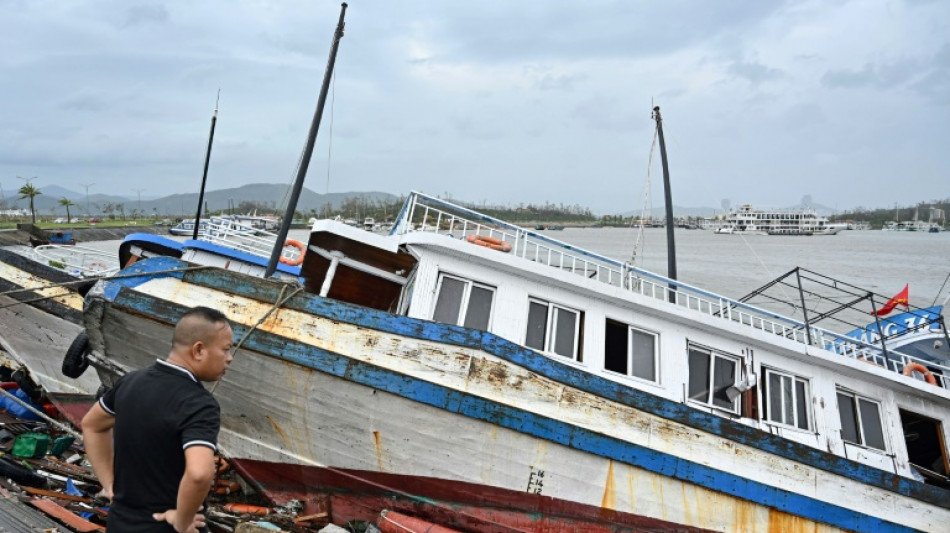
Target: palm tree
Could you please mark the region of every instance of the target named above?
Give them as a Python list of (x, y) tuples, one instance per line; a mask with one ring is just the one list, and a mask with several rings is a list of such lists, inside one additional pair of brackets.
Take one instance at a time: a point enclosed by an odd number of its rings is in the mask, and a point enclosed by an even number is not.
[(19, 194), (19, 199), (29, 199), (31, 215), (32, 215), (32, 223), (35, 224), (35, 220), (34, 197), (42, 194), (39, 189), (28, 183), (20, 188), (18, 192)]
[(63, 198), (59, 200), (59, 205), (65, 206), (67, 214), (67, 223), (72, 221), (70, 214), (69, 207), (75, 205), (75, 203), (64, 196)]

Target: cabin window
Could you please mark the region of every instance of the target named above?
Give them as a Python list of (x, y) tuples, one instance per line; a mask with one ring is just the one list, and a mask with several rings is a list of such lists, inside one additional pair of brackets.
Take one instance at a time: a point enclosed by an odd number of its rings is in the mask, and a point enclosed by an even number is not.
[(950, 462), (948, 462), (946, 447), (943, 437), (944, 433), (942, 423), (938, 420), (901, 409), (899, 411), (904, 438), (907, 448), (909, 461), (924, 478), (924, 482), (950, 488)]
[(738, 357), (724, 354), (702, 347), (691, 345), (688, 352), (688, 367), (689, 371), (688, 396), (690, 400), (738, 413), (738, 398), (730, 400), (726, 392), (728, 388), (736, 384), (740, 361)]
[(442, 274), (439, 279), (436, 304), (432, 319), (437, 322), (462, 326), (487, 331), (489, 326), (495, 289), (491, 287), (458, 277)]
[(878, 402), (856, 395), (850, 392), (838, 389), (837, 393), (838, 407), (841, 424), (842, 439), (848, 442), (886, 451), (882, 420), (880, 412), (880, 406)]
[(531, 348), (571, 358), (578, 361), (582, 361), (580, 350), (580, 334), (583, 317), (582, 312), (537, 299), (531, 298), (529, 302), (528, 321), (525, 341), (525, 345)]
[(795, 427), (805, 430), (810, 430), (809, 406), (810, 402), (809, 383), (806, 379), (773, 369), (764, 368), (764, 380), (762, 384), (765, 416), (768, 421)]
[(605, 361), (604, 366), (606, 370), (643, 379), (654, 382), (658, 381), (657, 371), (658, 365), (658, 334), (619, 322), (607, 319), (605, 333)]

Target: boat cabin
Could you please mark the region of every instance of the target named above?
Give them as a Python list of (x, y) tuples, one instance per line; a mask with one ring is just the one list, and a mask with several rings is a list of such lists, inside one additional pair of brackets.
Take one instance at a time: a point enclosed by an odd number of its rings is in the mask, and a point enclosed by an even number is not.
[[(300, 273), (308, 292), (389, 312), (483, 330), (590, 373), (871, 466), (938, 485), (950, 486), (946, 421), (950, 419), (950, 355), (941, 317), (929, 322), (926, 334), (931, 358), (902, 353), (895, 346), (883, 352), (878, 344), (826, 330), (621, 263), (420, 193), (412, 193), (390, 236), (378, 235), (331, 220), (316, 221)], [(483, 244), (506, 242), (506, 251)]]

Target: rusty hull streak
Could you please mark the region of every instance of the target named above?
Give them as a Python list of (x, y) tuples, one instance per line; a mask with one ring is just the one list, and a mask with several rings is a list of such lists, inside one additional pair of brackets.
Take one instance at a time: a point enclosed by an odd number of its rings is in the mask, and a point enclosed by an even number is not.
[(733, 522), (740, 529), (737, 529), (737, 533), (747, 532), (752, 530), (751, 524), (755, 523), (757, 511), (756, 506), (754, 503), (741, 500), (736, 500), (733, 510)]
[(609, 460), (601, 506), (603, 508), (612, 510), (616, 510), (616, 486), (613, 460)]
[(803, 519), (799, 517), (770, 508), (768, 511), (768, 533), (815, 533), (819, 532), (818, 523)]
[(383, 465), (383, 451), (382, 449), (380, 432), (377, 430), (373, 430), (372, 432), (374, 440), (375, 449), (377, 460), (377, 465), (380, 472), (385, 472)]
[(290, 447), (291, 444), (287, 435), (275, 420), (269, 415), (264, 415), (265, 418), (271, 423), (275, 430), (278, 434), (286, 447)]

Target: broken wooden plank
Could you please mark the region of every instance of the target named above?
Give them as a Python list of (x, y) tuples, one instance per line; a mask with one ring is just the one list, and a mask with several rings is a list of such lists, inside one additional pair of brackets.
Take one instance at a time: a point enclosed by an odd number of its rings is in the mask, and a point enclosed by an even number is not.
[(30, 501), (30, 503), (48, 515), (61, 521), (65, 524), (79, 533), (105, 532), (105, 527), (98, 525), (87, 520), (66, 509), (52, 500), (36, 498)]
[(41, 496), (69, 501), (87, 503), (92, 503), (93, 499), (85, 497), (72, 495), (60, 492), (29, 487), (22, 487), (23, 490), (29, 494), (37, 496)]

